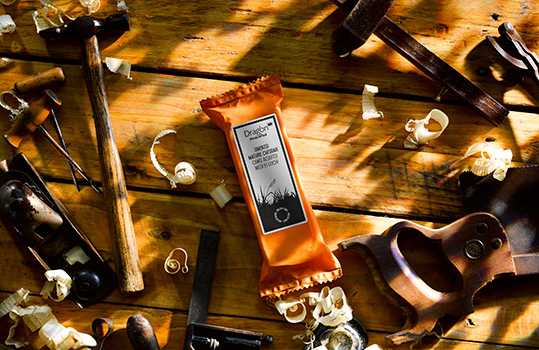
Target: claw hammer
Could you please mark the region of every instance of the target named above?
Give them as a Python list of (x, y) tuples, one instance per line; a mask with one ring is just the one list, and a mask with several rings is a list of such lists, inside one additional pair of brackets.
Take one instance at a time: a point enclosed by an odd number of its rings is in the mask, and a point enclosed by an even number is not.
[(143, 290), (144, 286), (137, 248), (135, 235), (120, 156), (114, 140), (105, 88), (102, 61), (97, 36), (101, 32), (111, 32), (121, 33), (129, 30), (129, 19), (126, 13), (110, 16), (102, 20), (96, 19), (86, 15), (77, 18), (65, 26), (38, 31), (41, 38), (50, 38), (68, 36), (79, 38), (81, 43), (82, 68), (91, 104), (96, 131), (98, 149), (105, 200), (107, 205), (107, 213), (120, 289), (124, 292), (134, 292)]

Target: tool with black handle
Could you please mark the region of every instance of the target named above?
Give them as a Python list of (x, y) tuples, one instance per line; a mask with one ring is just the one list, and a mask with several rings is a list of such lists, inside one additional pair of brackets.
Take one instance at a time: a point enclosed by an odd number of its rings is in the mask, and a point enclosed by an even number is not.
[(77, 18), (72, 22), (62, 27), (48, 29), (38, 32), (42, 38), (52, 38), (66, 36), (71, 36), (81, 39), (82, 68), (91, 103), (96, 130), (99, 156), (104, 193), (107, 206), (107, 212), (120, 288), (123, 292), (136, 292), (145, 289), (138, 254), (135, 235), (121, 160), (114, 139), (105, 89), (103, 69), (97, 34), (102, 32), (121, 33), (129, 30), (129, 19), (127, 14), (111, 15), (103, 20), (95, 19), (89, 16), (82, 16)]

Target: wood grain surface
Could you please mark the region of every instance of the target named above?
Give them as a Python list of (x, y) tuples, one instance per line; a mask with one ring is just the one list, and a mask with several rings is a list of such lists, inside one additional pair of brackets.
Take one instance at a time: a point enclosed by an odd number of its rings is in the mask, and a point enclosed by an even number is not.
[[(517, 84), (502, 79), (511, 68), (485, 41), (485, 35), (498, 36), (497, 29), (504, 21), (512, 23), (533, 52), (539, 50), (539, 4), (534, 0), (449, 0), (395, 1), (386, 16), (473, 82), (511, 110), (507, 120), (497, 128), (449, 93), (438, 103), (431, 99), (441, 88), (374, 36), (345, 60), (332, 53), (332, 33), (346, 17), (330, 0), (155, 1), (127, 0), (132, 29), (118, 37), (99, 36), (102, 56), (128, 60), (132, 64), (131, 79), (105, 70), (105, 83), (115, 141), (121, 158), (145, 288), (143, 292), (124, 294), (118, 289), (99, 304), (80, 310), (71, 301), (55, 302), (40, 298), (44, 270), (20, 240), (0, 225), (0, 301), (21, 287), (31, 290), (31, 304), (49, 304), (60, 323), (91, 335), (91, 322), (98, 317), (110, 317), (117, 327), (102, 349), (131, 349), (125, 328), (128, 317), (141, 312), (152, 324), (162, 349), (178, 349), (183, 344), (201, 229), (221, 231), (208, 323), (274, 335), (275, 342), (264, 349), (301, 349), (304, 345), (291, 337), (304, 332), (304, 324), (290, 324), (257, 293), (262, 256), (223, 134), (200, 109), (199, 101), (267, 74), (278, 74), (284, 85), (283, 115), (284, 123), (304, 190), (315, 210), (324, 238), (342, 264), (344, 276), (328, 285), (343, 287), (357, 318), (366, 327), (370, 341), (388, 349), (384, 337), (401, 329), (406, 316), (377, 289), (366, 262), (355, 252), (338, 252), (337, 243), (358, 234), (379, 234), (400, 220), (410, 220), (435, 229), (463, 217), (458, 174), (467, 169), (474, 159), (461, 159), (470, 145), (487, 139), (513, 152), (512, 166), (539, 164), (539, 88), (529, 78)], [(97, 139), (90, 103), (81, 68), (80, 43), (73, 39), (44, 40), (37, 35), (31, 14), (41, 6), (38, 1), (17, 1), (11, 6), (0, 6), (0, 14), (10, 14), (17, 25), (15, 33), (0, 35), (0, 57), (13, 58), (13, 62), (0, 70), (0, 91), (11, 90), (16, 82), (59, 65), (65, 72), (66, 82), (53, 90), (63, 102), (56, 111), (70, 154), (92, 178), (101, 183)], [(536, 276), (499, 278), (479, 291), (474, 300), (475, 312), (463, 318), (443, 317), (433, 333), (413, 349), (523, 349), (539, 347), (539, 282)], [(37, 132), (14, 150), (6, 143), (0, 147), (0, 161), (22, 151), (32, 162), (104, 258), (115, 268), (107, 218), (107, 202), (79, 178), (83, 190), (76, 192), (64, 158)], [(409, 119), (423, 119), (434, 107), (443, 110), (451, 121), (442, 136), (417, 150), (405, 150), (402, 145), (408, 134), (403, 127)], [(189, 161), (198, 172), (195, 184), (174, 189), (150, 162), (150, 148), (156, 135), (167, 128), (177, 132), (162, 138), (154, 150), (160, 163), (171, 172), (179, 161)], [(177, 246), (188, 251), (189, 274), (168, 275), (163, 268), (165, 257)], [(378, 85), (380, 92), (374, 99), (384, 119), (362, 120), (362, 93), (364, 84)], [(234, 198), (221, 210), (208, 194), (223, 181)], [(24, 329), (18, 335), (31, 343), (22, 349), (46, 349), (37, 334)], [(53, 2), (76, 17), (86, 12), (77, 1), (60, 0)], [(95, 17), (103, 18), (116, 12), (115, 1), (103, 1)], [(5, 341), (11, 321), (8, 315), (0, 319), (0, 341)], [(11, 126), (8, 112), (0, 108), (0, 128), (6, 132)], [(25, 96), (30, 103), (40, 98), (40, 93)], [(418, 255), (421, 263), (429, 269), (431, 261)], [(50, 119), (43, 125), (52, 131)], [(409, 343), (396, 348), (409, 349)]]

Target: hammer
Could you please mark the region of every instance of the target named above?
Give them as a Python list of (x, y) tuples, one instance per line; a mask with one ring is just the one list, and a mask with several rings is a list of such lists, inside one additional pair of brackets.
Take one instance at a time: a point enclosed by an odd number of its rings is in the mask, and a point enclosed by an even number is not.
[(385, 15), (395, 0), (330, 0), (349, 14), (342, 25), (334, 32), (334, 50), (340, 57), (345, 57), (366, 42), (369, 37), (373, 33), (422, 71), (426, 75), (469, 104), (473, 109), (498, 127), (504, 120), (510, 111), (489, 95), (484, 92), (453, 68), (425, 47), (393, 22)]
[(96, 34), (103, 32), (121, 33), (129, 30), (129, 19), (127, 14), (111, 15), (101, 20), (86, 16), (79, 17), (65, 26), (43, 30), (38, 33), (43, 38), (50, 38), (66, 36), (78, 37), (81, 41), (82, 68), (91, 104), (96, 131), (99, 157), (105, 198), (107, 205), (107, 213), (112, 242), (114, 256), (117, 269), (120, 289), (124, 292), (134, 292), (143, 290), (144, 286), (138, 254), (125, 181), (119, 153), (114, 140), (105, 88), (102, 61), (98, 41)]

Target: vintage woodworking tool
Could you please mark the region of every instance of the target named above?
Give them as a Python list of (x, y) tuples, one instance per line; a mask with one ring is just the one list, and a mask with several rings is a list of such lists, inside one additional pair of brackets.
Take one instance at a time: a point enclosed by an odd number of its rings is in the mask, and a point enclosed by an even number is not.
[(89, 16), (81, 16), (63, 27), (46, 29), (39, 32), (40, 37), (51, 38), (66, 36), (76, 37), (82, 40), (81, 51), (83, 72), (91, 103), (96, 130), (99, 156), (105, 199), (107, 203), (107, 213), (120, 287), (123, 292), (134, 292), (144, 290), (144, 284), (137, 249), (135, 235), (120, 156), (114, 140), (105, 88), (102, 63), (97, 34), (103, 32), (121, 33), (129, 30), (129, 19), (126, 13), (118, 15), (112, 15), (103, 20), (95, 19)]
[(536, 84), (539, 84), (539, 59), (538, 55), (530, 50), (526, 45), (512, 24), (505, 22), (497, 28), (501, 37), (495, 38), (491, 36), (486, 37), (491, 44), (502, 57), (510, 63), (531, 77)]
[(80, 307), (86, 307), (100, 301), (111, 293), (116, 287), (116, 277), (112, 269), (104, 260), (90, 241), (68, 213), (66, 208), (52, 193), (43, 179), (23, 153), (19, 153), (11, 159), (0, 162), (0, 217), (5, 227), (15, 236), (19, 236), (33, 255), (45, 270), (63, 269), (73, 280), (71, 291), (68, 297)]
[(111, 319), (105, 318), (96, 318), (92, 323), (93, 336), (96, 341), (97, 345), (92, 349), (97, 350), (102, 350), (103, 344), (105, 340), (114, 330), (114, 324)]
[[(478, 213), (467, 216), (440, 229), (435, 230), (407, 221), (400, 222), (392, 226), (380, 235), (369, 234), (356, 236), (339, 243), (339, 249), (344, 250), (355, 248), (365, 259), (381, 292), (404, 311), (407, 317), (404, 329), (396, 333), (386, 336), (387, 341), (391, 346), (420, 339), (432, 331), (439, 317), (446, 315), (461, 316), (473, 312), (473, 298), (476, 292), (486, 284), (502, 274), (515, 272), (515, 268), (511, 255), (511, 249), (506, 233), (497, 219), (488, 213)], [(426, 282), (427, 276), (419, 273), (409, 262), (410, 256), (405, 254), (401, 247), (415, 236), (425, 237), (433, 247), (431, 251), (440, 253), (449, 267), (455, 284), (450, 288), (435, 288)]]
[(206, 323), (215, 266), (219, 237), (219, 232), (214, 231), (202, 230), (199, 244), (196, 268), (187, 322), (187, 328), (184, 346), (184, 350), (258, 350), (262, 344), (271, 344), (274, 339), (270, 336), (264, 336), (260, 333), (224, 327), (208, 325)]
[[(65, 76), (62, 68), (58, 67), (39, 73), (31, 77), (22, 80), (15, 83), (13, 91), (18, 95), (22, 95), (36, 91), (43, 91), (62, 84), (65, 80)], [(64, 139), (57, 119), (53, 109), (51, 109), (51, 118), (62, 147), (69, 155)], [(67, 163), (70, 173), (78, 192), (80, 189), (74, 171), (73, 167), (68, 159)]]
[(344, 57), (348, 55), (355, 49), (363, 45), (372, 33), (376, 34), (379, 38), (403, 56), (433, 80), (439, 83), (467, 103), (477, 112), (497, 126), (503, 122), (509, 112), (505, 107), (472, 83), (466, 78), (430, 51), (393, 22), (385, 15), (395, 0), (332, 0), (338, 7), (349, 13), (343, 24), (334, 32), (334, 50), (339, 56)]
[(512, 255), (517, 275), (532, 274), (539, 274), (539, 207), (536, 200), (536, 195), (539, 191), (539, 165), (509, 168), (503, 181), (499, 181), (493, 178), (492, 174), (485, 177), (479, 177), (470, 172), (464, 172), (459, 176), (460, 185), (463, 195), (463, 209), (465, 214), (481, 211), (487, 212), (497, 217), (503, 226), (509, 238)]
[(136, 314), (128, 318), (126, 328), (128, 337), (132, 346), (134, 350), (161, 350), (157, 340), (151, 324), (147, 318), (140, 314)]
[(35, 91), (40, 91), (53, 88), (61, 84), (65, 81), (65, 76), (63, 71), (61, 67), (55, 67), (55, 68), (42, 72), (35, 74), (35, 75), (19, 81), (14, 84), (14, 90), (17, 94), (22, 95)]
[[(529, 196), (528, 203), (539, 190), (539, 183), (536, 179), (534, 186), (516, 196), (506, 190), (517, 188), (509, 185), (504, 191), (497, 191), (495, 197), (499, 199), (489, 202), (487, 197), (499, 188), (498, 184), (506, 184), (507, 179), (501, 182), (496, 180), (470, 185), (469, 192), (464, 196), (475, 197), (467, 209), (470, 214), (440, 229), (433, 230), (408, 221), (402, 221), (392, 226), (380, 235), (359, 235), (339, 243), (340, 250), (357, 249), (365, 259), (381, 292), (388, 297), (407, 314), (408, 318), (403, 330), (385, 337), (389, 344), (396, 345), (420, 339), (431, 331), (439, 318), (445, 315), (462, 316), (473, 312), (473, 298), (476, 292), (491, 281), (502, 276), (539, 273), (538, 225), (539, 208), (525, 205), (517, 200)], [(449, 285), (433, 285), (427, 281), (432, 270), (422, 271), (410, 263), (411, 255), (401, 248), (408, 242), (419, 237), (423, 239), (418, 242), (430, 246), (429, 251), (441, 257), (441, 261), (447, 266), (447, 276), (453, 280)], [(496, 216), (486, 212), (476, 212), (476, 210), (491, 209), (497, 208), (497, 212), (515, 225), (506, 231)], [(530, 179), (531, 174), (515, 173), (512, 181), (518, 181), (519, 175), (527, 175), (521, 182), (525, 187), (526, 179)], [(535, 179), (539, 178), (538, 167), (533, 173)], [(482, 203), (490, 203), (487, 207)], [(506, 194), (510, 200), (506, 201)], [(528, 209), (522, 211), (523, 206)]]
[(54, 107), (61, 105), (59, 98), (50, 90), (45, 90), (45, 95), (39, 100), (31, 104), (30, 107), (17, 118), (12, 126), (4, 135), (4, 139), (13, 147), (18, 148), (21, 142), (29, 135), (37, 129), (43, 134), (46, 138), (68, 161), (84, 178), (97, 193), (102, 194), (102, 191), (97, 187), (95, 183), (75, 161), (69, 154), (49, 133), (42, 124), (43, 124), (50, 114), (52, 115)]
[[(58, 120), (54, 111), (54, 109), (51, 109), (51, 114), (50, 112), (51, 119), (57, 135), (60, 141), (60, 145), (63, 150), (69, 155), (69, 152), (62, 133)], [(67, 160), (68, 168), (70, 172), (71, 176), (78, 192), (80, 189), (77, 179), (75, 175), (73, 166), (69, 160)]]

